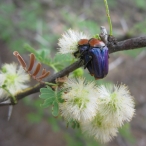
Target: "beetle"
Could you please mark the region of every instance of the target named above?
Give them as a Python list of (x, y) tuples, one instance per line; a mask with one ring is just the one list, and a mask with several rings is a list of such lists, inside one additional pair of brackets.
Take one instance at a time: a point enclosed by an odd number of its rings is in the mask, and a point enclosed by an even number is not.
[(108, 73), (108, 63), (109, 65), (108, 60), (109, 56), (108, 55), (108, 49), (106, 45), (100, 40), (93, 38), (88, 41), (90, 42), (88, 42), (90, 47), (88, 51), (88, 55), (92, 57), (89, 57), (93, 59), (91, 59), (91, 63), (94, 73), (94, 77), (97, 79), (104, 78)]
[[(109, 59), (108, 53), (108, 49), (104, 42), (95, 38), (90, 38), (92, 39), (83, 39), (79, 40), (78, 45), (78, 51), (74, 53), (75, 57), (79, 57), (80, 59), (84, 61), (84, 68), (87, 68), (89, 71), (91, 75), (95, 77), (95, 79), (100, 79), (105, 77), (108, 73), (108, 57)], [(77, 55), (78, 54), (80, 55)]]

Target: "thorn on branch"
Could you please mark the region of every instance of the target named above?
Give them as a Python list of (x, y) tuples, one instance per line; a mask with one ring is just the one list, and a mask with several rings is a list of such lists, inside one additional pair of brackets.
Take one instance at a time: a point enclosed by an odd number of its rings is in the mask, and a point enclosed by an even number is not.
[(34, 66), (35, 58), (35, 56), (32, 52), (30, 55), (30, 59), (29, 66), (27, 69), (27, 64), (26, 63), (20, 54), (16, 51), (13, 52), (14, 57), (15, 55), (20, 64), (27, 73), (34, 79), (39, 82), (42, 82), (42, 79), (46, 78), (48, 75), (49, 77), (50, 71), (45, 71), (47, 70), (43, 68), (42, 71), (41, 75), (39, 76), (37, 76), (41, 69), (41, 63), (38, 63), (35, 68), (32, 74), (31, 72)]

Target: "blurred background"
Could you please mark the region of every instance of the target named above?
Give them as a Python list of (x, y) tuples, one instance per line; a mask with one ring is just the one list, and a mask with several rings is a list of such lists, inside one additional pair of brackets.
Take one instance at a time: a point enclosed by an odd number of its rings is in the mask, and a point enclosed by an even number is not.
[[(43, 109), (40, 106), (41, 101), (38, 94), (27, 97), (19, 102), (14, 108), (11, 119), (7, 123), (7, 117), (8, 107), (1, 107), (0, 112), (0, 146), (42, 146), (118, 146), (146, 146), (146, 48), (134, 50), (118, 52), (110, 55), (110, 71), (106, 78), (97, 82), (97, 84), (115, 83), (123, 83), (129, 86), (131, 93), (134, 97), (136, 105), (136, 112), (135, 116), (130, 124), (127, 124), (120, 129), (117, 137), (107, 144), (101, 144), (84, 135), (78, 130), (70, 128), (66, 128), (66, 123), (60, 118), (54, 118), (51, 114), (51, 108)], [(15, 49), (21, 53), (25, 60), (28, 60), (28, 55), (31, 51), (31, 49), (26, 49), (23, 45), (27, 43), (36, 49), (36, 53), (49, 53), (52, 57), (56, 53), (58, 45), (57, 44), (59, 38), (63, 32), (70, 28), (77, 30), (79, 30), (92, 35), (99, 33), (100, 26), (104, 26), (108, 29), (109, 28), (104, 4), (103, 0), (55, 0), (0, 0), (0, 66), (4, 63), (18, 62), (12, 53)], [(113, 25), (113, 33), (118, 41), (138, 36), (142, 36), (146, 34), (146, 0), (108, 0), (110, 12)], [(85, 75), (88, 80), (95, 80), (86, 71)], [(34, 81), (30, 84), (34, 85), (36, 82)], [(50, 68), (52, 72), (53, 75), (53, 69)]]

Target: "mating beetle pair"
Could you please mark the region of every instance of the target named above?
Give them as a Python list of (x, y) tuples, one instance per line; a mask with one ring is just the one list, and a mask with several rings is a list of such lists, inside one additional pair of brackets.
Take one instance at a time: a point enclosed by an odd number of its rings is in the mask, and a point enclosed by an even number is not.
[(103, 41), (93, 38), (89, 39), (91, 40), (85, 39), (83, 39), (79, 40), (78, 45), (78, 51), (74, 53), (75, 57), (77, 52), (78, 53), (81, 55), (79, 55), (80, 59), (84, 61), (84, 68), (88, 67), (87, 68), (92, 76), (93, 76), (97, 79), (100, 79), (105, 77), (108, 73), (108, 57), (109, 59), (108, 53), (108, 49), (106, 45), (105, 45)]

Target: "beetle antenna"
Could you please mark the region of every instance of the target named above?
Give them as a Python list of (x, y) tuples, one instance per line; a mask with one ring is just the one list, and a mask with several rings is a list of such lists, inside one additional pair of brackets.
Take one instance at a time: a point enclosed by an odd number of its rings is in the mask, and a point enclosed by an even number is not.
[(106, 6), (106, 11), (108, 19), (109, 27), (110, 25), (110, 35), (112, 35), (112, 24), (109, 11), (107, 0), (104, 0), (105, 8)]

